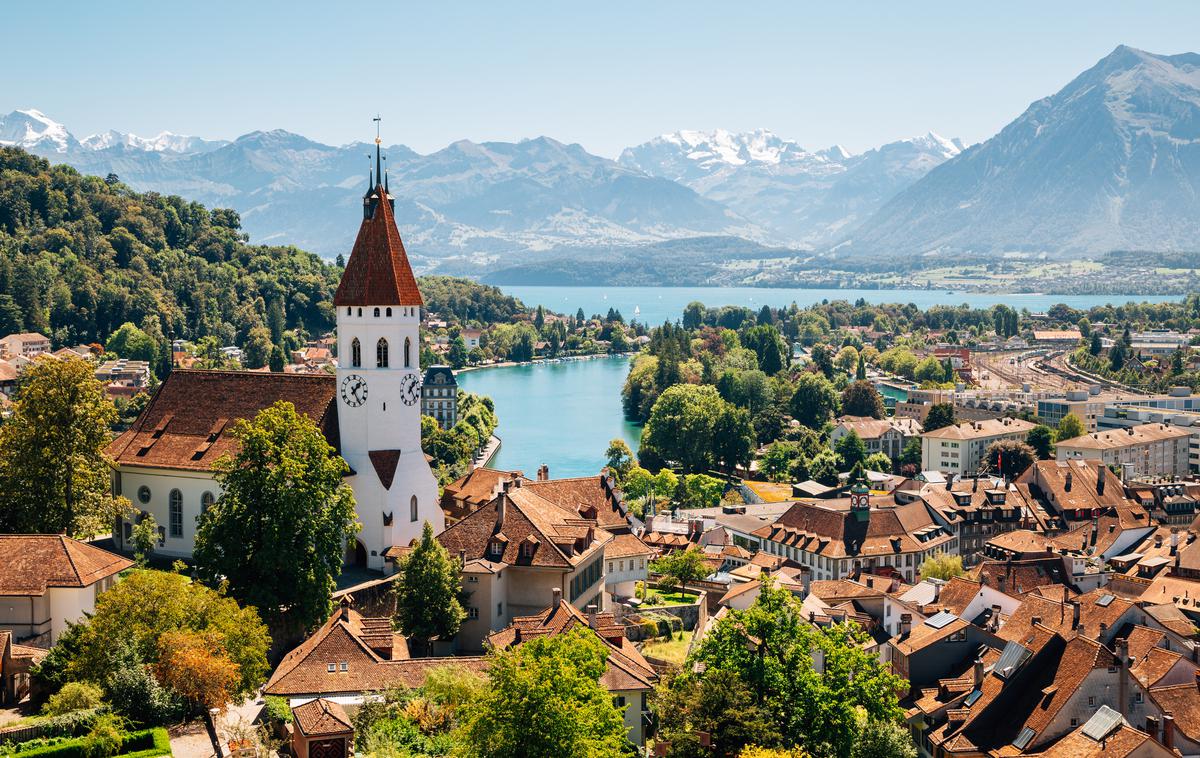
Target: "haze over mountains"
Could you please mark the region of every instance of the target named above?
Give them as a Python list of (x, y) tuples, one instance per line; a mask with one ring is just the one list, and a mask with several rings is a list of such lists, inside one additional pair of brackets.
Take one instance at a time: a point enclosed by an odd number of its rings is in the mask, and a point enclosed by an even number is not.
[[(686, 240), (694, 237), (710, 257), (758, 257), (762, 250), (779, 247), (866, 257), (1017, 251), (1055, 256), (1100, 254), (1115, 249), (1194, 250), (1200, 234), (1200, 54), (1160, 56), (1121, 46), (1058, 92), (1037, 102), (993, 138), (969, 148), (931, 132), (854, 155), (837, 146), (813, 151), (761, 128), (748, 133), (679, 131), (628, 148), (614, 161), (544, 136), (515, 143), (459, 141), (425, 156), (399, 144), (386, 149), (391, 186), (407, 244), (425, 269), (480, 271), (542, 260), (591, 257), (644, 244), (686, 258)], [(252, 241), (295, 244), (329, 256), (348, 250), (373, 145), (328, 146), (285, 131), (259, 131), (229, 142), (163, 133), (149, 139), (113, 131), (78, 139), (62, 124), (33, 109), (0, 116), (0, 144), (16, 144), (87, 173), (116, 175), (136, 189), (160, 191), (239, 210)]]

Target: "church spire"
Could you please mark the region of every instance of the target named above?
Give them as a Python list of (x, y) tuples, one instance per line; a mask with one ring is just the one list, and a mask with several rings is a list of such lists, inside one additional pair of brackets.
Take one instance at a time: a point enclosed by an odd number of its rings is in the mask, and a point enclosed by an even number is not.
[(376, 125), (377, 133), (375, 140), (376, 150), (376, 162), (375, 175), (377, 184), (383, 184), (383, 179), (380, 128), (381, 117), (378, 115), (373, 119)]

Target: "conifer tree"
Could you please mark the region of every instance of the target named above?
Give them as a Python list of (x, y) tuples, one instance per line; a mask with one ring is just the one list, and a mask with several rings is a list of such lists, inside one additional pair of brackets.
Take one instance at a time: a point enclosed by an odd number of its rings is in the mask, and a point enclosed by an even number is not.
[(443, 545), (434, 538), (432, 525), (426, 520), (421, 540), (403, 560), (396, 581), (396, 623), (401, 633), (427, 650), (432, 639), (448, 639), (457, 633), (466, 615), (461, 600), (460, 570)]

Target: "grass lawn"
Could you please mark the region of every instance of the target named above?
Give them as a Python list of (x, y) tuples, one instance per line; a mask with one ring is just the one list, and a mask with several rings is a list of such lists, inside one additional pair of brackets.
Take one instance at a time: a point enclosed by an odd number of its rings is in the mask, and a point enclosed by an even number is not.
[(683, 591), (674, 590), (669, 591), (651, 588), (647, 598), (642, 581), (637, 583), (637, 596), (643, 600), (645, 605), (649, 606), (680, 605), (688, 605), (695, 602), (699, 594)]
[(683, 664), (692, 638), (692, 632), (674, 633), (670, 639), (657, 639), (646, 642), (642, 649), (643, 654), (654, 658), (681, 665)]

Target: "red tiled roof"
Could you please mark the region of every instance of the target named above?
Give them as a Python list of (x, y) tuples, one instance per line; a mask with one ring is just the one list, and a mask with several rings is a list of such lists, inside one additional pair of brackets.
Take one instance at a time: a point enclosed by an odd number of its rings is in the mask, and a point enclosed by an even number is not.
[[(657, 680), (657, 674), (641, 654), (625, 636), (624, 628), (611, 613), (598, 613), (594, 633), (609, 647), (605, 673), (600, 676), (600, 684), (610, 691), (651, 690)], [(587, 617), (565, 600), (560, 600), (557, 607), (548, 608), (536, 615), (515, 618), (510, 626), (488, 636), (488, 643), (498, 649), (504, 649), (536, 637), (561, 634), (577, 627), (589, 628)]]
[(1150, 688), (1150, 696), (1156, 702), (1163, 712), (1172, 714), (1175, 720), (1176, 729), (1191, 741), (1200, 742), (1200, 687), (1195, 682), (1184, 684)]
[(234, 453), (238, 446), (231, 433), (237, 420), (251, 418), (280, 399), (291, 402), (298, 412), (311, 417), (335, 448), (339, 446), (336, 404), (336, 377), (326, 374), (302, 375), (296, 374), (182, 370), (178, 369), (167, 376), (134, 425), (110, 444), (107, 451), (116, 463), (124, 465), (209, 471), (216, 460), (226, 453)]
[(132, 561), (88, 544), (60, 535), (0, 535), (0, 573), (0, 595), (21, 596), (42, 596), (49, 587), (82, 588), (113, 575), (133, 565)]
[(623, 558), (631, 556), (646, 555), (651, 555), (654, 551), (635, 535), (629, 534), (621, 534), (615, 536), (606, 548), (605, 553), (606, 559)]
[(266, 684), (264, 694), (285, 696), (328, 695), (382, 690), (394, 686), (413, 688), (422, 686), (429, 670), (440, 666), (457, 665), (482, 673), (485, 668), (485, 659), (478, 657), (431, 658), (410, 659), (405, 638), (391, 632), (391, 619), (363, 617), (350, 607), (337, 610), (325, 624), (284, 657)]
[(595, 508), (597, 521), (600, 526), (614, 532), (627, 530), (629, 526), (628, 518), (617, 490), (611, 489), (605, 476), (601, 474), (595, 476), (527, 482), (524, 486), (544, 498), (559, 505), (578, 511), (591, 507)]
[(352, 723), (342, 707), (338, 703), (322, 698), (318, 698), (292, 708), (294, 722), (302, 734), (309, 737), (338, 735), (353, 732)]
[[(361, 306), (390, 305), (423, 306), (423, 301), (397, 228), (390, 202), (385, 199), (377, 203), (376, 209), (371, 217), (363, 220), (334, 298), (334, 306)], [(387, 195), (380, 185), (375, 191), (381, 199)]]

